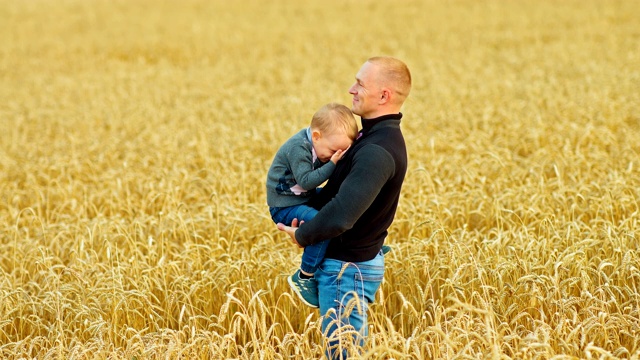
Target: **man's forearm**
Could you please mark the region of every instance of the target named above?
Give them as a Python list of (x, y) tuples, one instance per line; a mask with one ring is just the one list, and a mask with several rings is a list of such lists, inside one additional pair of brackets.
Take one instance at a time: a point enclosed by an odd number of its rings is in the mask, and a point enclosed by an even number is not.
[(307, 246), (325, 240), (337, 237), (346, 231), (352, 228), (355, 223), (373, 202), (393, 171), (393, 167), (388, 158), (374, 152), (374, 154), (364, 153), (354, 163), (352, 169), (341, 185), (339, 190), (335, 197), (324, 206), (315, 217), (301, 226), (296, 233), (296, 241), (303, 246)]

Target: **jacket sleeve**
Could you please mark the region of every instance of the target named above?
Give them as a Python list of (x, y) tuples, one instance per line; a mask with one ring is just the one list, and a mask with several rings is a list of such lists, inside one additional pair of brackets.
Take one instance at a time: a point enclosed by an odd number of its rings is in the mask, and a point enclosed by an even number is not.
[(287, 152), (287, 157), (296, 183), (304, 189), (308, 191), (314, 189), (328, 179), (335, 168), (335, 164), (331, 161), (316, 169), (313, 166), (313, 159), (312, 154), (308, 147), (301, 144), (293, 147)]
[(394, 160), (388, 152), (379, 146), (372, 144), (362, 148), (354, 155), (351, 170), (341, 185), (335, 197), (324, 206), (313, 219), (302, 224), (296, 232), (296, 241), (303, 246), (314, 244), (320, 241), (336, 237), (353, 227), (356, 222), (371, 205), (388, 179), (392, 177), (395, 171)]

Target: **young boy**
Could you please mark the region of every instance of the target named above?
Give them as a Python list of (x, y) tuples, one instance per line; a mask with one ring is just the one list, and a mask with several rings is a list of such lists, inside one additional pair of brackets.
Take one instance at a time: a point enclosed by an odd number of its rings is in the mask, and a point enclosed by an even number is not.
[[(358, 127), (352, 111), (347, 106), (331, 103), (320, 108), (313, 116), (309, 127), (301, 130), (284, 143), (277, 152), (268, 172), (266, 185), (267, 189), (267, 202), (273, 222), (290, 225), (295, 217), (301, 222), (308, 221), (319, 212), (306, 204), (310, 197), (316, 192), (316, 188), (329, 178), (338, 162), (358, 135)], [(313, 276), (324, 257), (329, 241), (323, 241), (304, 248), (300, 269), (288, 278), (290, 286), (306, 305), (318, 308), (317, 282)]]

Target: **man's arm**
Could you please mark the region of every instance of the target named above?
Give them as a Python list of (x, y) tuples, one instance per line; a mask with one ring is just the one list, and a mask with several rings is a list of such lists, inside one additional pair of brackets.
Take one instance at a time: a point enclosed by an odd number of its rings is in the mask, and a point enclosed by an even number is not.
[(298, 244), (302, 246), (307, 246), (323, 240), (333, 238), (352, 228), (355, 223), (370, 206), (389, 178), (393, 176), (395, 169), (394, 160), (386, 150), (376, 145), (367, 145), (359, 150), (354, 156), (350, 172), (342, 183), (335, 197), (324, 206), (313, 219), (308, 221), (302, 226), (295, 230), (293, 234)]

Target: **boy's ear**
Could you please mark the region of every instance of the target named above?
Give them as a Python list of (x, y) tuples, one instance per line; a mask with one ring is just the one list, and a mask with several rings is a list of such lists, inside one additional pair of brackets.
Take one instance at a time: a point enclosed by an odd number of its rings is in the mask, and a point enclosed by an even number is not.
[(322, 136), (321, 132), (318, 130), (312, 130), (311, 136), (312, 134), (312, 140), (319, 140)]

